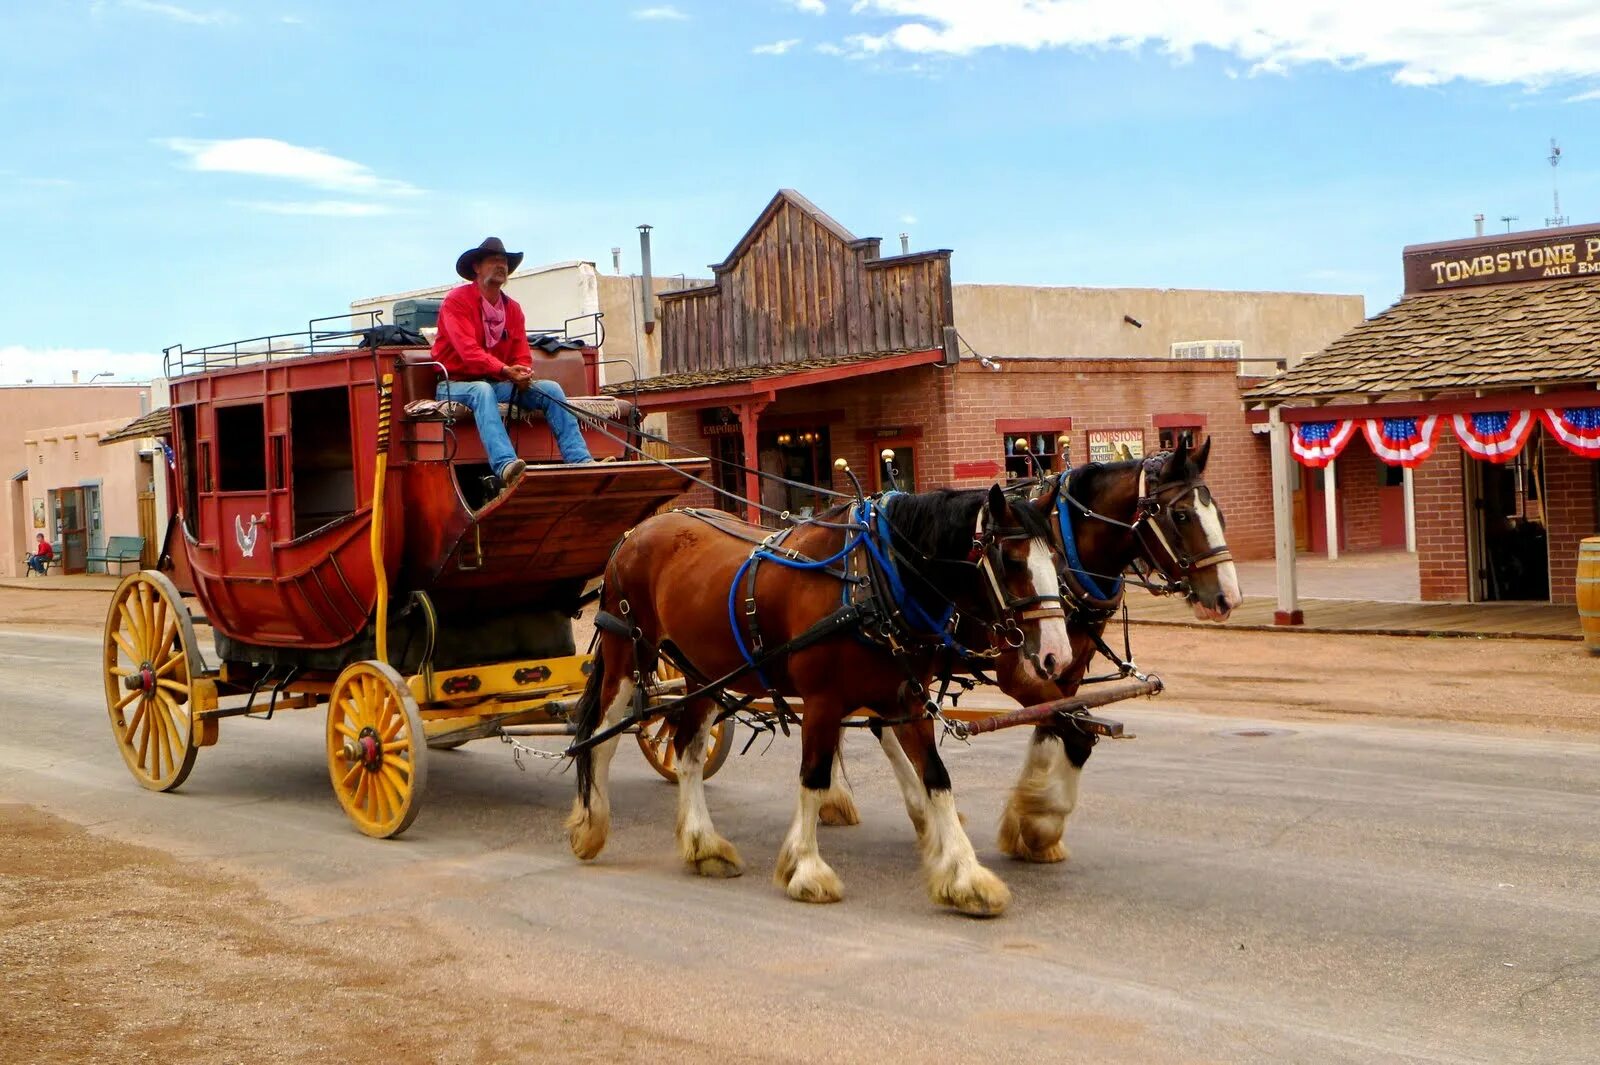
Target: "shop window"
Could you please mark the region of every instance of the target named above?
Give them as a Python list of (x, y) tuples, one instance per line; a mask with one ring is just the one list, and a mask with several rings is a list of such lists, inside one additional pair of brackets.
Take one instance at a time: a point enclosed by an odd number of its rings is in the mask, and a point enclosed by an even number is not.
[(215, 408), (218, 467), (217, 482), (219, 492), (265, 492), (267, 485), (265, 420), (263, 404), (247, 404)]
[(1181, 444), (1191, 449), (1195, 448), (1201, 439), (1203, 430), (1197, 426), (1174, 426), (1159, 428), (1158, 451), (1174, 451)]
[(343, 388), (323, 388), (290, 393), (294, 536), (299, 537), (346, 516), (356, 509), (355, 475), (352, 447), (348, 389)]
[(1388, 488), (1403, 487), (1404, 481), (1404, 468), (1397, 465), (1392, 465), (1380, 459), (1375, 459), (1378, 467), (1378, 484), (1380, 488)]
[(1041, 430), (1006, 433), (1004, 440), (1004, 459), (1007, 482), (1012, 483), (1064, 470), (1070, 465), (1070, 443), (1067, 435)]

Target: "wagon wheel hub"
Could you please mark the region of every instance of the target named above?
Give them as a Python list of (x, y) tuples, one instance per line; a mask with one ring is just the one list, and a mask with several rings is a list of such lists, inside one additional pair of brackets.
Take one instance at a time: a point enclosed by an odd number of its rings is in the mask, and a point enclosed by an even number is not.
[(345, 740), (343, 752), (346, 760), (352, 762), (360, 762), (365, 769), (375, 772), (381, 767), (383, 751), (375, 730), (369, 727), (362, 729), (357, 738)]
[(154, 691), (157, 685), (157, 678), (153, 666), (146, 661), (134, 672), (124, 678), (124, 685), (129, 692), (142, 692), (148, 694)]

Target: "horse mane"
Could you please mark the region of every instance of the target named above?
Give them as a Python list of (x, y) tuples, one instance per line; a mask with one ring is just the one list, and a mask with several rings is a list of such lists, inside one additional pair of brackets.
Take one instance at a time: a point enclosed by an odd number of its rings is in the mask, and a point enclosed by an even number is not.
[[(924, 493), (895, 495), (884, 505), (893, 531), (926, 557), (947, 560), (965, 559), (971, 550), (978, 512), (988, 497), (989, 489), (962, 489), (940, 488)], [(1049, 540), (1051, 534), (1047, 519), (1029, 506), (1014, 502), (1009, 508), (1021, 528), (1031, 537)]]

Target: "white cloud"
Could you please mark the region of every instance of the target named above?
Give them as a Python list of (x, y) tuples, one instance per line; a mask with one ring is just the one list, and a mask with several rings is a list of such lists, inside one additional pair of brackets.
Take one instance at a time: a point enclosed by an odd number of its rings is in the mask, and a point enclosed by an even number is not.
[(901, 223), (907, 225), (914, 225), (918, 223), (918, 219), (915, 215), (907, 213), (900, 216)]
[(372, 217), (395, 213), (395, 208), (388, 204), (331, 200), (314, 201), (244, 201), (237, 203), (239, 207), (258, 212), (294, 216), (335, 217)]
[(233, 21), (233, 16), (225, 12), (201, 12), (169, 3), (157, 2), (153, 0), (120, 0), (120, 6), (128, 10), (161, 17), (177, 22), (192, 25), (219, 25)]
[(662, 5), (638, 9), (632, 11), (632, 17), (638, 20), (661, 21), (679, 21), (686, 20), (690, 17), (675, 6), (669, 5)]
[(819, 15), (826, 14), (826, 5), (824, 0), (788, 0), (791, 6), (804, 13)]
[(302, 25), (306, 22), (302, 17), (294, 15), (284, 15), (279, 18), (280, 23), (288, 25)]
[(1309, 64), (1389, 69), (1395, 82), (1408, 85), (1437, 85), (1459, 79), (1494, 85), (1542, 86), (1572, 79), (1600, 76), (1600, 23), (1593, 0), (1303, 0), (1186, 0), (1176, 3), (1159, 0), (860, 0), (852, 10), (898, 21), (884, 33), (852, 35), (847, 42), (856, 55), (895, 51), (929, 55), (965, 55), (991, 48), (1157, 49), (1185, 61), (1199, 48), (1210, 48), (1250, 64), (1251, 73), (1280, 73)]
[(109, 380), (119, 383), (146, 381), (161, 373), (162, 359), (158, 352), (121, 352), (103, 348), (39, 348), (17, 345), (0, 345), (0, 384), (21, 384), (31, 379), (35, 384), (70, 383), (73, 369), (79, 370), (80, 381), (87, 383), (94, 374), (110, 371), (114, 374)]
[(1600, 89), (1593, 89), (1566, 98), (1564, 102), (1569, 103), (1577, 103), (1591, 101), (1600, 100)]
[(200, 140), (184, 138), (170, 138), (159, 142), (188, 157), (190, 167), (194, 170), (243, 174), (277, 178), (331, 191), (347, 193), (410, 195), (422, 191), (406, 182), (378, 177), (366, 166), (317, 149), (298, 146), (270, 138), (242, 138), (223, 140)]
[(793, 48), (801, 43), (801, 38), (792, 38), (756, 46), (751, 50), (752, 54), (782, 56)]

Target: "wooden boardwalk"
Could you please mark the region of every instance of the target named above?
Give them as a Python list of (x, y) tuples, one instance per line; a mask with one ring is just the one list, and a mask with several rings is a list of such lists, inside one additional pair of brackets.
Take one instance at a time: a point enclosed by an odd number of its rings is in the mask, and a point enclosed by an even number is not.
[[(1341, 599), (1302, 599), (1300, 604), (1305, 618), (1305, 626), (1290, 628), (1273, 625), (1275, 602), (1269, 597), (1249, 598), (1231, 617), (1226, 627), (1256, 630), (1378, 634), (1412, 636), (1442, 636), (1582, 640), (1582, 634), (1575, 606), (1538, 603), (1502, 603), (1480, 604), (1369, 601)], [(1180, 601), (1154, 598), (1134, 590), (1127, 596), (1131, 618), (1137, 623), (1206, 626), (1214, 624), (1196, 619), (1189, 607)]]

